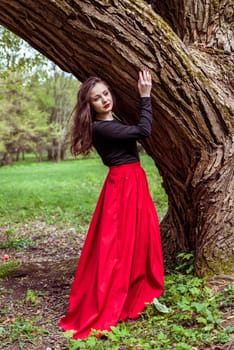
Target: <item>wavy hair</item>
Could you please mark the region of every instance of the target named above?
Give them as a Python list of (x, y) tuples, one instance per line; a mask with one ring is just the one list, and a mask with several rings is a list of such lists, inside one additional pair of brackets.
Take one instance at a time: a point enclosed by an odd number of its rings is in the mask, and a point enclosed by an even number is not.
[(71, 152), (74, 156), (81, 154), (88, 154), (92, 147), (92, 125), (95, 118), (95, 112), (90, 103), (90, 93), (93, 87), (98, 83), (102, 83), (106, 85), (108, 89), (110, 89), (108, 85), (105, 81), (98, 77), (92, 76), (85, 80), (81, 86), (78, 92), (77, 97), (77, 101), (73, 111), (73, 123), (71, 129)]

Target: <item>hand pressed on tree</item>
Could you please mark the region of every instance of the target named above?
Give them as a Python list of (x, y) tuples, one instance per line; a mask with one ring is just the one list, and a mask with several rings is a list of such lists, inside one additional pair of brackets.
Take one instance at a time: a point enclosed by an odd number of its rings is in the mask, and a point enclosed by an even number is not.
[(139, 93), (141, 97), (150, 97), (151, 90), (152, 86), (152, 79), (151, 74), (147, 69), (143, 69), (139, 72), (138, 87)]

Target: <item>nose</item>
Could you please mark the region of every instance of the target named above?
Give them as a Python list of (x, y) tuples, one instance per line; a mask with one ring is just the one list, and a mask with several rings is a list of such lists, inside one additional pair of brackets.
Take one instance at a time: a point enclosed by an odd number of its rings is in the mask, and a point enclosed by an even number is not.
[(102, 98), (102, 102), (103, 104), (107, 102), (107, 96), (103, 95)]

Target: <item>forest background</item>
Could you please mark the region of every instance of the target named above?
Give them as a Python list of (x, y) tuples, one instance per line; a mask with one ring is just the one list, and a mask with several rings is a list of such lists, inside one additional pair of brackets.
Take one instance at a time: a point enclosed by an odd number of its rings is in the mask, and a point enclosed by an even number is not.
[(53, 160), (58, 162), (66, 158), (66, 152), (69, 145), (69, 138), (68, 134), (69, 122), (79, 83), (71, 74), (66, 73), (61, 70), (53, 63), (32, 48), (24, 41), (3, 27), (0, 27), (0, 113), (0, 165), (9, 164), (20, 159), (24, 159), (25, 153), (33, 153), (38, 160)]

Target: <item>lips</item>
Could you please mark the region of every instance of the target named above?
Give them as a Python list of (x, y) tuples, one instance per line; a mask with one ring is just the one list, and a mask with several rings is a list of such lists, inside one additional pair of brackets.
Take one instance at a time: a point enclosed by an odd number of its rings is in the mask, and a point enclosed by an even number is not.
[(108, 103), (104, 105), (104, 108), (107, 109), (110, 107), (110, 103)]

